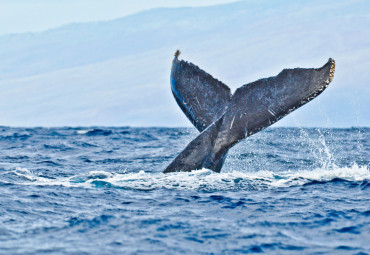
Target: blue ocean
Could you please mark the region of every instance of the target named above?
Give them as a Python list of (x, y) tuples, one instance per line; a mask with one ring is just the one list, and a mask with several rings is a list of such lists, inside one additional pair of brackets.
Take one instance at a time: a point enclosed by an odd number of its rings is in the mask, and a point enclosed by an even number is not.
[(250, 137), (231, 149), (221, 173), (215, 173), (206, 169), (185, 173), (162, 174), (163, 170), (198, 133), (194, 128), (71, 127), (53, 128), (22, 128), (0, 127), (0, 254), (233, 254), (256, 253), (289, 254), (370, 254), (370, 128), (328, 129), (306, 128), (270, 128)]

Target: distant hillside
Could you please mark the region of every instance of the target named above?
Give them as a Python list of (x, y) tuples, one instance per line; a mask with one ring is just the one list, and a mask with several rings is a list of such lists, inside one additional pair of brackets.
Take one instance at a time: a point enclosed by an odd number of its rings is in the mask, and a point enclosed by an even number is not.
[(233, 89), (260, 78), (277, 75), (283, 68), (322, 66), (330, 56), (336, 60), (337, 66), (334, 81), (320, 97), (282, 120), (276, 125), (293, 126), (370, 126), (370, 86), (369, 82), (370, 56), (370, 2), (365, 0), (293, 1), (246, 0), (237, 3), (208, 7), (164, 9), (156, 9), (110, 21), (93, 23), (72, 24), (40, 33), (14, 34), (0, 37), (0, 125), (33, 126), (96, 125), (169, 126), (191, 125), (176, 105), (169, 88), (169, 76), (173, 54), (178, 47), (183, 53), (181, 57), (196, 64), (227, 84)]

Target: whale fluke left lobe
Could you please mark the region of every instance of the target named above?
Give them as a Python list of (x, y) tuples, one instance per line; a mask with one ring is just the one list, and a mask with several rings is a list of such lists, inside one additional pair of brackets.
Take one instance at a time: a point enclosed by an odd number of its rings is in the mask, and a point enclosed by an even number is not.
[(178, 59), (180, 52), (176, 51), (171, 71), (171, 89), (177, 103), (188, 118), (199, 131), (202, 131), (212, 124), (223, 115), (231, 99), (230, 88), (193, 64)]

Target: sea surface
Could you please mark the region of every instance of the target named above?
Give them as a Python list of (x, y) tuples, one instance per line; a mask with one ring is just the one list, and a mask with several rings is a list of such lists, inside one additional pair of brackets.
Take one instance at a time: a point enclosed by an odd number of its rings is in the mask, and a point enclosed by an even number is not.
[(0, 127), (0, 254), (238, 254), (263, 252), (277, 254), (370, 254), (370, 128), (333, 129), (271, 128), (249, 137), (231, 150), (221, 173), (215, 173), (206, 169), (185, 173), (162, 174), (163, 170), (198, 133), (194, 128), (133, 128), (129, 127), (29, 128)]

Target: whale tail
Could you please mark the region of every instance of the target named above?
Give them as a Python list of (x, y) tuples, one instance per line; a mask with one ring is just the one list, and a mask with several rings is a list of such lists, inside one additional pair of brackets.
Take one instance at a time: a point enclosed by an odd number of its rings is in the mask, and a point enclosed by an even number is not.
[(177, 171), (190, 171), (205, 168), (220, 172), (229, 149), (243, 139), (271, 125), (293, 111), (319, 95), (329, 84), (333, 78), (335, 67), (334, 59), (330, 59), (323, 67), (306, 69), (302, 68), (285, 69), (276, 76), (258, 80), (243, 86), (236, 90), (232, 96), (228, 87), (191, 63), (179, 60), (175, 57), (171, 73), (171, 88), (177, 102), (185, 114), (201, 133), (182, 151), (164, 171), (165, 173)]

